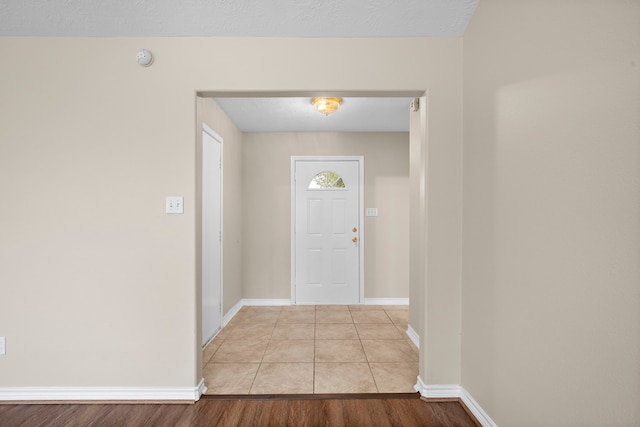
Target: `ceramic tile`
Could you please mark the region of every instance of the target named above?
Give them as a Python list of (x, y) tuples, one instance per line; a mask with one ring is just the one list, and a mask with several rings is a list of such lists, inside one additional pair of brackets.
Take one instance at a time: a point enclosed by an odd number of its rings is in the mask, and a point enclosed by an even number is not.
[(361, 304), (359, 305), (349, 305), (349, 310), (354, 311), (381, 311), (383, 310), (382, 306), (378, 305), (369, 305)]
[(336, 305), (295, 305), (270, 307), (264, 306), (243, 307), (203, 350), (203, 375), (209, 394), (278, 394), (327, 393), (412, 392), (418, 373), (419, 351), (407, 336), (408, 306)]
[(223, 329), (232, 327), (236, 325), (241, 324), (244, 317), (248, 312), (249, 311), (244, 311), (246, 312), (239, 312), (235, 315), (233, 317), (227, 324)]
[(203, 365), (204, 365), (210, 360), (213, 355), (218, 349), (219, 348), (223, 341), (224, 340), (217, 338), (215, 338), (211, 341), (210, 341), (203, 351)]
[(418, 362), (418, 356), (405, 340), (361, 340), (367, 359), (370, 363), (373, 362)]
[(276, 312), (262, 311), (249, 311), (244, 313), (240, 320), (239, 319), (239, 324), (255, 323), (260, 324), (268, 324), (266, 323), (274, 324), (276, 323), (280, 314), (280, 311)]
[(203, 375), (207, 389), (206, 394), (248, 394), (251, 388), (260, 364), (258, 363), (210, 363), (203, 368)]
[(387, 315), (396, 326), (402, 327), (406, 330), (408, 326), (409, 316), (407, 311), (386, 311)]
[(249, 307), (248, 308), (248, 312), (253, 313), (280, 313), (283, 307), (281, 306), (251, 306)]
[(353, 318), (354, 323), (391, 323), (391, 321), (385, 312), (381, 310), (382, 311), (352, 311), (351, 314)]
[(309, 323), (300, 324), (292, 323), (277, 323), (272, 333), (271, 340), (303, 340), (314, 339), (314, 336), (316, 325)]
[(315, 340), (315, 362), (367, 362), (360, 340)]
[(251, 386), (250, 394), (308, 394), (313, 393), (314, 373), (314, 363), (262, 363), (258, 371), (252, 387)]
[(284, 306), (282, 307), (282, 311), (315, 311), (316, 307), (317, 306), (311, 305), (292, 305), (288, 306)]
[(396, 327), (398, 331), (402, 336), (403, 338), (408, 339), (409, 339), (407, 332), (408, 327), (403, 327), (396, 325)]
[(223, 340), (227, 338), (233, 328), (236, 324), (228, 324), (228, 325), (224, 327), (215, 335), (215, 339), (218, 339)]
[(317, 305), (316, 308), (317, 311), (347, 311), (349, 310), (349, 306), (347, 305)]
[(419, 358), (419, 350), (417, 346), (415, 345), (411, 339), (407, 337), (405, 341), (407, 344), (412, 350), (416, 356), (417, 357)]
[(315, 310), (300, 310), (298, 311), (287, 311), (281, 312), (278, 319), (278, 323), (315, 323), (315, 317), (316, 313)]
[(345, 310), (346, 311), (316, 311), (316, 324), (327, 323), (354, 323), (350, 312)]
[(315, 363), (315, 376), (314, 393), (376, 393), (377, 389), (368, 364), (366, 363)]
[(210, 360), (210, 363), (257, 363), (261, 361), (269, 341), (263, 340), (245, 340), (233, 341), (225, 340)]
[(315, 339), (320, 340), (346, 339), (351, 340), (359, 339), (354, 323), (337, 324), (339, 323), (328, 323), (326, 324), (316, 324), (315, 333)]
[(370, 367), (379, 392), (382, 393), (402, 393), (415, 391), (413, 387), (417, 382), (417, 378), (419, 369), (417, 362), (394, 362), (390, 363), (370, 363)]
[(363, 324), (355, 324), (360, 339), (385, 339), (402, 340), (403, 336), (399, 333), (397, 328), (392, 324), (361, 323)]
[(262, 361), (263, 363), (268, 362), (314, 362), (314, 340), (271, 340), (268, 345)]
[(409, 305), (383, 305), (382, 308), (386, 311), (409, 311)]
[(273, 324), (248, 323), (246, 324), (241, 324), (233, 328), (225, 341), (230, 340), (252, 340), (256, 339), (265, 340), (269, 340), (274, 329), (275, 325)]

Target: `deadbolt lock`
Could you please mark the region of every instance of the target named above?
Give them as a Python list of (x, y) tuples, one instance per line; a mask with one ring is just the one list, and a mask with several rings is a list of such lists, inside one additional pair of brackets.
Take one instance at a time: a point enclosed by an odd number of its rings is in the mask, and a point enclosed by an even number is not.
[(355, 232), (357, 232), (358, 231), (356, 227), (353, 227), (352, 231)]

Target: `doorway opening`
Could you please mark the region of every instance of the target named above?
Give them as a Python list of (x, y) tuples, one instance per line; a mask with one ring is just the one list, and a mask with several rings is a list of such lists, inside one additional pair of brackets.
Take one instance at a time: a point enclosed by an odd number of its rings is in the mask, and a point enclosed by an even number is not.
[[(265, 340), (265, 333), (273, 334), (288, 327), (288, 319), (303, 320), (310, 315), (300, 313), (315, 306), (315, 317), (322, 319), (351, 316), (351, 325), (332, 324), (334, 329), (349, 329), (357, 334), (366, 327), (355, 320), (364, 315), (354, 314), (358, 309), (371, 308), (363, 311), (380, 311), (386, 313), (388, 324), (381, 328), (381, 324), (365, 323), (372, 329), (387, 329), (389, 334), (404, 344), (411, 344), (405, 339), (411, 313), (399, 300), (408, 300), (410, 291), (405, 292), (401, 298), (375, 298), (385, 292), (376, 281), (385, 281), (398, 288), (409, 284), (408, 252), (409, 240), (408, 219), (409, 204), (407, 195), (409, 160), (408, 143), (396, 151), (403, 153), (405, 165), (400, 168), (395, 159), (399, 154), (381, 150), (385, 143), (379, 139), (387, 139), (393, 134), (404, 133), (406, 141), (408, 132), (321, 132), (309, 133), (295, 132), (279, 133), (239, 132), (244, 152), (237, 153), (241, 158), (240, 164), (232, 164), (229, 169), (239, 168), (245, 180), (240, 186), (240, 215), (225, 215), (232, 222), (240, 218), (243, 223), (238, 235), (243, 248), (241, 258), (250, 260), (239, 274), (242, 290), (234, 295), (230, 280), (225, 280), (225, 304), (223, 326), (232, 318), (241, 328), (234, 331), (221, 331), (217, 338), (239, 338), (245, 332), (243, 340), (260, 339)], [(358, 236), (361, 243), (373, 244), (375, 249), (365, 251), (368, 257), (363, 268), (368, 295), (360, 295), (360, 302), (368, 305), (343, 305), (339, 307), (330, 304), (259, 307), (248, 307), (247, 304), (261, 304), (268, 300), (275, 300), (279, 304), (289, 304), (291, 300), (291, 214), (290, 189), (290, 167), (285, 167), (283, 174), (278, 162), (284, 157), (289, 164), (292, 155), (316, 155), (325, 156), (362, 154), (361, 147), (374, 150), (365, 154), (368, 172), (378, 169), (380, 173), (365, 176), (363, 180), (368, 200), (362, 203), (362, 208), (373, 206), (379, 209), (381, 215), (363, 218), (358, 231), (367, 224), (367, 236)], [(216, 105), (210, 108), (217, 109), (212, 121), (206, 122), (224, 136), (226, 145), (228, 128), (215, 118), (226, 114), (211, 97), (231, 97), (238, 94), (212, 93), (200, 93), (201, 97)], [(404, 265), (402, 274), (389, 280), (388, 264)], [(380, 225), (403, 210), (405, 217), (384, 230)], [(272, 322), (270, 332), (258, 331), (262, 327), (250, 326), (250, 319), (262, 319), (263, 326)], [(225, 275), (233, 276), (237, 264), (231, 256), (225, 263)], [(215, 349), (211, 347), (203, 355), (203, 365), (207, 365)], [(345, 135), (352, 136), (357, 133), (362, 134), (360, 142), (352, 143)], [(329, 326), (316, 322), (313, 326), (314, 333)], [(379, 314), (365, 316), (368, 323), (375, 318), (382, 319)], [(419, 94), (415, 92), (383, 95), (402, 96)], [(284, 200), (287, 211), (283, 213), (275, 205), (282, 206)], [(387, 192), (384, 197), (373, 189), (383, 189)], [(251, 96), (269, 97), (275, 94), (251, 94)], [(393, 335), (387, 326), (395, 326), (397, 335)], [(259, 365), (270, 363), (260, 359), (253, 362)], [(278, 290), (284, 282), (287, 293)], [(408, 101), (403, 109), (408, 117)], [(270, 343), (262, 343), (268, 346), (263, 349), (263, 357)], [(263, 148), (252, 153), (259, 144)], [(398, 249), (404, 244), (408, 249)], [(310, 325), (301, 320), (300, 325)], [(283, 94), (292, 97), (299, 94)], [(336, 311), (325, 315), (324, 311)], [(272, 298), (267, 291), (274, 292)]]

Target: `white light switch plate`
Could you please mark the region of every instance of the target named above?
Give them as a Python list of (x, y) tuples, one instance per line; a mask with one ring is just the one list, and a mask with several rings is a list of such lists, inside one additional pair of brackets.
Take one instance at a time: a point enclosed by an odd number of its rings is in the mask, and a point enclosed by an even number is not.
[(171, 214), (181, 214), (184, 212), (183, 207), (183, 196), (166, 196), (166, 213)]
[(366, 208), (366, 216), (369, 217), (374, 216), (378, 216), (378, 209), (376, 208)]
[(0, 337), (0, 355), (2, 355), (6, 354), (6, 337)]

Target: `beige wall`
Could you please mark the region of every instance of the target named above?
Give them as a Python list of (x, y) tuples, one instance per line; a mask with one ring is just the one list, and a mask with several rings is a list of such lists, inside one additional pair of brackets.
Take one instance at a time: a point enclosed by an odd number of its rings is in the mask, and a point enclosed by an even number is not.
[(366, 207), (379, 207), (379, 217), (365, 217), (364, 250), (365, 255), (364, 284), (365, 298), (409, 298), (408, 264), (409, 212), (409, 142), (407, 133), (353, 133), (249, 133), (244, 135), (244, 148), (243, 204), (245, 208), (244, 233), (244, 280), (243, 289), (245, 298), (274, 298), (289, 299), (291, 295), (291, 195), (290, 185), (291, 156), (312, 155), (364, 155), (365, 184), (364, 197)]
[[(461, 196), (454, 187), (448, 197), (449, 175), (459, 171), (462, 117), (461, 90), (462, 40), (458, 38), (428, 39), (369, 39), (35, 38), (4, 38), (0, 38), (0, 180), (3, 197), (11, 202), (9, 209), (0, 209), (0, 336), (7, 336), (7, 354), (0, 357), (0, 387), (41, 386), (194, 387), (200, 379), (197, 282), (196, 153), (196, 93), (219, 91), (289, 93), (323, 90), (430, 94), (428, 139), (439, 146), (442, 166), (434, 169), (433, 186), (440, 186), (440, 216), (444, 217)], [(438, 287), (454, 296), (459, 288), (459, 271), (439, 270)], [(163, 202), (168, 194), (185, 196), (185, 214), (165, 215)], [(458, 339), (460, 330), (453, 324), (431, 325), (434, 339)], [(154, 65), (146, 69), (135, 62), (135, 53), (143, 46), (155, 54)], [(327, 73), (320, 67), (308, 67), (320, 57), (330, 57), (341, 65), (338, 73)], [(443, 361), (444, 382), (457, 382), (460, 368), (456, 361)], [(430, 252), (459, 259), (460, 255), (448, 238)], [(455, 318), (460, 316), (460, 302), (445, 297), (442, 308)], [(455, 236), (461, 225), (446, 221), (440, 233)]]
[(462, 384), (500, 426), (631, 426), (640, 423), (640, 125), (640, 3), (636, 1), (484, 1), (480, 5), (464, 37), (464, 231)]
[[(243, 262), (242, 249), (243, 214), (242, 195), (242, 178), (243, 172), (242, 149), (242, 134), (235, 125), (212, 99), (197, 97), (197, 129), (201, 129), (204, 123), (222, 137), (223, 141), (222, 153), (223, 157), (223, 257), (223, 314), (227, 313), (243, 298), (242, 287)], [(198, 229), (196, 233), (197, 263), (196, 272), (199, 284), (201, 280), (201, 230), (200, 207), (202, 166), (202, 133), (198, 131), (197, 140), (196, 188), (198, 196), (196, 213)]]

